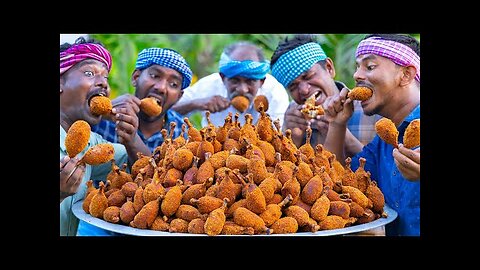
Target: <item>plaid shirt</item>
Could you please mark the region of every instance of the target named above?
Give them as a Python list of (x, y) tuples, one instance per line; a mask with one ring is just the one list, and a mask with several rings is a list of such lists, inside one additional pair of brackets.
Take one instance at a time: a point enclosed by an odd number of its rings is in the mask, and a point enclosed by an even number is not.
[[(97, 133), (101, 135), (105, 139), (111, 142), (118, 143), (118, 139), (117, 135), (115, 131), (115, 123), (106, 120), (102, 120), (99, 124), (92, 126), (92, 131)], [(167, 110), (166, 117), (163, 128), (169, 131), (170, 129), (170, 122), (174, 122), (177, 124), (173, 133), (173, 139), (179, 136), (181, 132), (181, 127), (184, 123), (182, 115), (173, 110)], [(155, 148), (163, 143), (164, 139), (160, 131), (154, 134), (150, 137), (146, 138), (138, 128), (137, 132), (142, 140), (147, 146), (153, 154)], [(184, 136), (186, 140), (188, 137), (185, 131)]]

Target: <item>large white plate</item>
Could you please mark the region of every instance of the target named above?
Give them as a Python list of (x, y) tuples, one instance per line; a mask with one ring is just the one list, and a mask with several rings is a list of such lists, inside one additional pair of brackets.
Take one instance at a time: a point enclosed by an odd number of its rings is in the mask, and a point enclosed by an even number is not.
[[(121, 225), (107, 222), (101, 219), (93, 217), (89, 214), (85, 213), (82, 207), (83, 200), (74, 204), (72, 208), (74, 215), (80, 219), (88, 223), (103, 229), (114, 232), (128, 235), (141, 236), (209, 236), (205, 234), (175, 233), (143, 229), (139, 229), (124, 225)], [(314, 233), (310, 232), (301, 232), (293, 234), (274, 234), (268, 235), (264, 234), (256, 235), (234, 235), (237, 236), (244, 236), (248, 237), (257, 236), (266, 236), (270, 237), (275, 236), (323, 236), (342, 235), (361, 232), (383, 226), (391, 222), (396, 219), (398, 215), (396, 211), (385, 204), (384, 210), (388, 216), (385, 218), (380, 218), (372, 222), (348, 227), (340, 229), (318, 231)], [(216, 235), (219, 236), (231, 236), (229, 235)]]

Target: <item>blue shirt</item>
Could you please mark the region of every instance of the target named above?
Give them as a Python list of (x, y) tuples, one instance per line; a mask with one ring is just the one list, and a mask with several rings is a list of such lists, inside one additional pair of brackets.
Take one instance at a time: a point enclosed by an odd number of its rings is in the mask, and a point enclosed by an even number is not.
[[(118, 137), (115, 131), (115, 123), (107, 120), (102, 120), (99, 124), (92, 126), (92, 131), (97, 133), (107, 140), (111, 142), (118, 143)], [(181, 132), (181, 128), (184, 123), (182, 115), (173, 110), (167, 110), (166, 116), (163, 128), (170, 132), (170, 124), (172, 121), (176, 123), (176, 126), (173, 133), (173, 139), (179, 136)], [(143, 134), (138, 128), (137, 132), (142, 140), (147, 146), (153, 154), (155, 148), (163, 143), (164, 139), (160, 131), (147, 138)], [(189, 137), (185, 131), (184, 136), (186, 140)]]
[[(371, 172), (371, 179), (377, 181), (379, 187), (384, 195), (386, 204), (397, 212), (398, 216), (393, 222), (386, 225), (386, 231), (387, 235), (412, 236), (420, 236), (420, 180), (416, 181), (411, 181), (404, 178), (396, 166), (393, 156), (393, 146), (384, 142), (377, 134), (372, 142), (365, 146), (362, 151), (353, 157), (351, 165), (352, 170), (356, 170), (359, 165), (359, 158), (362, 157), (366, 158), (365, 170)], [(420, 105), (418, 105), (405, 119), (397, 128), (399, 132), (398, 141), (402, 143), (405, 129), (412, 120), (416, 119), (420, 119)]]

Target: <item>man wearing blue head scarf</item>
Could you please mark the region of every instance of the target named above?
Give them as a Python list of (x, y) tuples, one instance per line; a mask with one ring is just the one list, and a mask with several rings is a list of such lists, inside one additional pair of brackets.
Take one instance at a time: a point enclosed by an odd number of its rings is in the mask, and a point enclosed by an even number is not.
[[(178, 137), (181, 133), (181, 128), (183, 123), (183, 117), (170, 108), (180, 99), (183, 94), (183, 90), (190, 85), (192, 77), (192, 72), (186, 60), (177, 52), (171, 49), (161, 48), (148, 48), (141, 51), (138, 55), (136, 65), (131, 77), (132, 84), (135, 89), (135, 94), (125, 94), (112, 100), (113, 108), (111, 112), (121, 114), (125, 117), (132, 118), (129, 122), (135, 122), (134, 129), (116, 129), (117, 125), (122, 125), (122, 120), (119, 118), (117, 123), (107, 120), (102, 120), (99, 124), (92, 126), (92, 131), (102, 135), (104, 139), (112, 142), (116, 142), (120, 139), (119, 132), (129, 132), (133, 133), (137, 130), (138, 137), (143, 141), (145, 149), (142, 153), (153, 153), (154, 149), (163, 143), (164, 139), (161, 133), (162, 129), (170, 130), (170, 123), (175, 122), (176, 126), (173, 132), (173, 138)], [(156, 100), (158, 104), (162, 107), (161, 113), (157, 116), (149, 116), (140, 109), (141, 100), (146, 97), (150, 97)], [(78, 235), (112, 235), (112, 233), (108, 233), (84, 222), (80, 222), (78, 230)]]
[[(201, 79), (191, 86), (186, 89), (184, 94), (180, 100), (174, 107), (175, 110), (184, 115), (188, 115), (193, 112), (198, 111), (202, 112), (207, 110), (211, 112), (211, 122), (216, 126), (223, 126), (225, 119), (231, 112), (232, 116), (239, 112), (239, 121), (242, 126), (245, 122), (245, 114), (251, 114), (253, 118), (253, 124), (257, 122), (260, 115), (253, 107), (253, 99), (259, 95), (265, 95), (269, 103), (267, 112), (273, 120), (280, 119), (281, 125), (283, 122), (283, 115), (288, 105), (288, 95), (282, 85), (272, 76), (268, 74), (270, 67), (269, 63), (265, 59), (263, 52), (259, 47), (249, 42), (241, 41), (232, 44), (226, 47), (221, 55), (219, 63), (219, 72), (207, 76)], [(237, 96), (243, 96), (249, 99), (249, 106), (244, 112), (240, 112), (231, 105), (231, 100)], [(202, 122), (202, 127), (208, 124), (207, 119), (203, 117)]]
[[(329, 123), (320, 115), (312, 119), (306, 119), (301, 110), (309, 97), (315, 96), (316, 105), (322, 105), (327, 98), (340, 92), (342, 88), (346, 87), (344, 83), (334, 80), (336, 72), (333, 60), (328, 57), (314, 36), (306, 34), (297, 34), (280, 42), (272, 56), (271, 63), (272, 75), (283, 84), (293, 99), (285, 113), (283, 130), (291, 129), (293, 142), (299, 147), (305, 143), (307, 126), (313, 130), (310, 142), (312, 146), (324, 143)], [(381, 117), (377, 115), (371, 116), (365, 116), (359, 103), (355, 107), (355, 113), (348, 125), (345, 151), (350, 155), (359, 151), (363, 145), (369, 143), (376, 134), (374, 127), (375, 122)]]
[[(112, 101), (113, 108), (119, 112), (122, 111), (128, 112), (131, 117), (138, 119), (138, 134), (152, 154), (157, 146), (161, 145), (163, 138), (160, 131), (163, 129), (170, 130), (169, 124), (174, 121), (176, 125), (173, 135), (174, 138), (179, 136), (183, 122), (183, 117), (170, 108), (182, 97), (184, 88), (189, 87), (192, 77), (192, 72), (186, 60), (177, 52), (171, 49), (153, 47), (142, 50), (138, 55), (136, 65), (131, 78), (132, 84), (135, 88), (135, 95), (127, 94), (118, 97)], [(115, 123), (108, 121), (102, 121), (91, 129), (100, 134), (109, 141), (116, 142), (118, 138), (115, 128)], [(141, 99), (150, 97), (156, 100), (158, 104), (162, 107), (161, 113), (157, 116), (150, 116), (140, 110)]]

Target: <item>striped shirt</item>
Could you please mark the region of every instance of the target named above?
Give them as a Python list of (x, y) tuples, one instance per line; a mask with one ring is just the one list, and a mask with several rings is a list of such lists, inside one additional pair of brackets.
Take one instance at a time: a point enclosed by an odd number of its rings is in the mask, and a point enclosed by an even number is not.
[[(102, 120), (99, 124), (92, 126), (92, 131), (97, 133), (107, 140), (111, 142), (117, 143), (118, 139), (117, 135), (115, 131), (115, 123), (107, 120)], [(167, 110), (166, 116), (163, 128), (170, 132), (170, 123), (174, 122), (177, 124), (174, 130), (173, 135), (173, 139), (179, 136), (181, 132), (181, 128), (184, 123), (182, 115), (173, 110)], [(142, 140), (147, 146), (153, 154), (155, 148), (163, 143), (164, 139), (160, 131), (157, 132), (148, 138), (147, 139), (138, 128), (137, 132)], [(185, 131), (184, 136), (186, 140), (188, 137)]]

